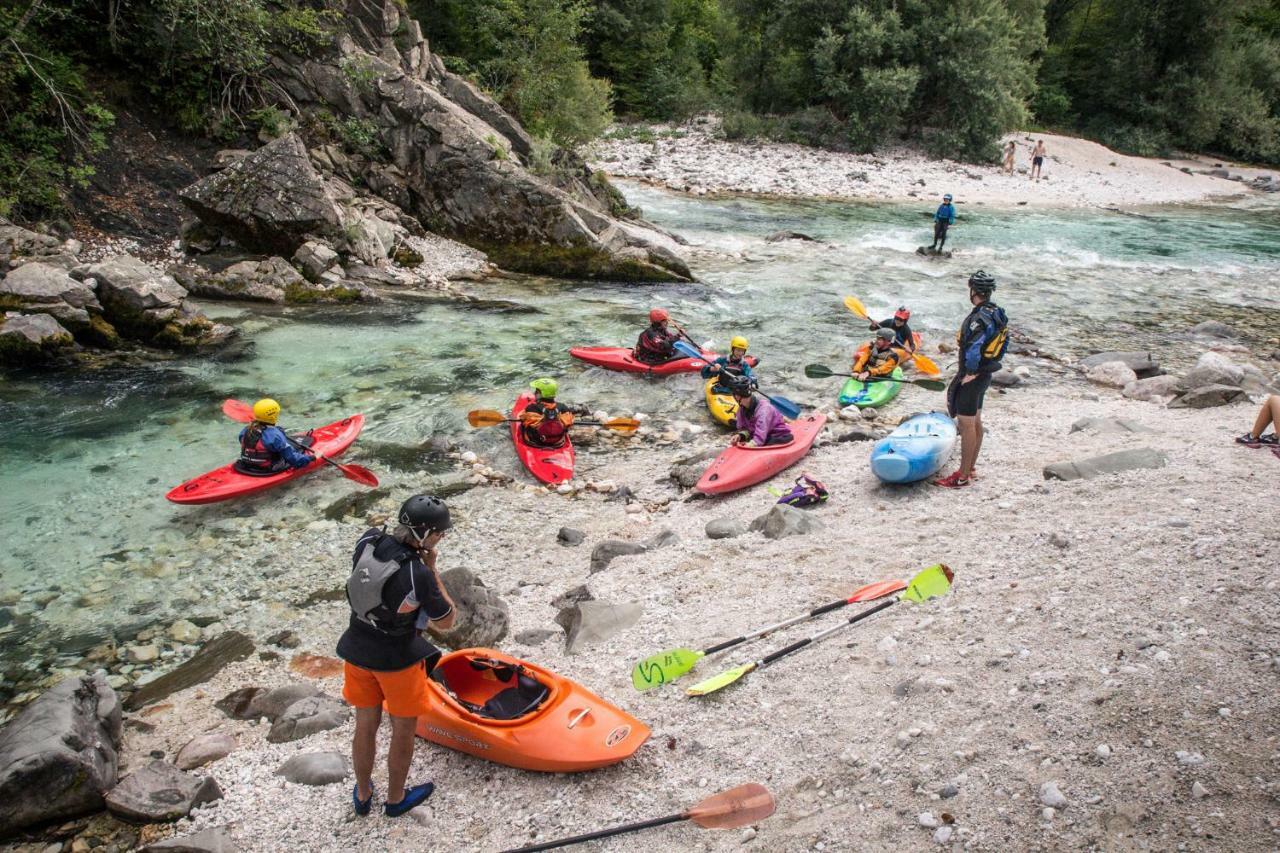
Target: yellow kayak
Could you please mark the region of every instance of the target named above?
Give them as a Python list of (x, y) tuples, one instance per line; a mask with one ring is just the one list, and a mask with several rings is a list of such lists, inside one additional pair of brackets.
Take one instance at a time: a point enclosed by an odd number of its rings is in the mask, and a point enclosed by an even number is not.
[(717, 381), (714, 377), (706, 382), (704, 391), (707, 406), (712, 416), (719, 422), (725, 425), (733, 425), (736, 419), (737, 403), (731, 395), (713, 393), (713, 388)]

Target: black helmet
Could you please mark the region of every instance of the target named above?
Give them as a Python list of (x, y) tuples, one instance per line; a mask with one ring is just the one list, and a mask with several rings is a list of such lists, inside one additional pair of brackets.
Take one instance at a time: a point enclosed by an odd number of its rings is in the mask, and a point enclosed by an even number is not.
[(879, 328), (876, 333), (876, 337), (883, 340), (891, 341), (896, 338), (896, 334), (892, 329), (886, 328)]
[(741, 375), (736, 375), (732, 374), (727, 376), (722, 380), (722, 384), (729, 388), (730, 392), (736, 395), (746, 396), (750, 394), (752, 390), (752, 383), (749, 377)]
[(398, 515), (398, 522), (411, 530), (417, 539), (424, 539), (433, 532), (440, 532), (450, 529), (452, 525), (448, 508), (440, 498), (429, 495), (419, 494), (411, 497), (403, 503)]
[(984, 271), (980, 270), (971, 275), (968, 281), (968, 285), (971, 291), (984, 296), (990, 296), (996, 288), (996, 283), (995, 279)]

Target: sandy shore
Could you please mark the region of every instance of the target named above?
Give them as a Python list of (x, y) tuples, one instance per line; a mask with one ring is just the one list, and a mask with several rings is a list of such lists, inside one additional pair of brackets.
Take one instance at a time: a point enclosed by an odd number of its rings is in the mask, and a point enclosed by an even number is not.
[[(570, 499), (523, 487), (479, 487), (454, 501), (458, 523), (440, 567), (467, 566), (504, 595), (511, 609), (511, 632), (554, 627), (552, 598), (584, 582), (599, 600), (643, 604), (641, 622), (604, 644), (568, 657), (558, 635), (535, 648), (505, 640), (504, 648), (573, 677), (651, 724), (654, 737), (629, 762), (587, 775), (547, 776), (504, 768), (420, 741), (411, 778), (435, 780), (437, 795), (409, 819), (353, 818), (349, 784), (310, 788), (285, 783), (274, 770), (293, 754), (330, 749), (347, 753), (352, 725), (290, 744), (266, 744), (264, 725), (227, 720), (212, 703), (233, 689), (302, 679), (281, 662), (245, 661), (142, 716), (154, 732), (126, 731), (125, 763), (137, 767), (157, 748), (172, 756), (195, 732), (216, 729), (235, 733), (240, 749), (208, 767), (227, 797), (174, 828), (225, 827), (241, 850), (493, 850), (679, 810), (715, 790), (754, 779), (778, 796), (779, 814), (753, 829), (719, 833), (678, 825), (598, 846), (608, 850), (927, 850), (937, 846), (920, 813), (955, 816), (948, 846), (970, 849), (1268, 849), (1280, 840), (1275, 759), (1280, 665), (1279, 582), (1271, 565), (1280, 549), (1280, 458), (1231, 443), (1256, 412), (1253, 404), (1195, 411), (1131, 401), (1075, 378), (1055, 379), (1035, 361), (1028, 385), (990, 396), (981, 479), (969, 491), (879, 485), (867, 467), (867, 442), (835, 442), (849, 424), (836, 422), (802, 467), (828, 483), (832, 500), (812, 513), (826, 525), (822, 533), (769, 542), (756, 533), (724, 542), (705, 539), (703, 525), (716, 517), (751, 521), (775, 501), (761, 486), (721, 499), (688, 501), (665, 477), (673, 456), (725, 440), (711, 429), (671, 447), (583, 457), (593, 474), (629, 486), (650, 509), (637, 515), (588, 491)], [(905, 576), (942, 560), (958, 577), (952, 596), (921, 607), (900, 606), (708, 699), (689, 698), (677, 687), (638, 695), (628, 683), (632, 661), (670, 645), (700, 647), (839, 597), (870, 580)], [(348, 573), (347, 551), (363, 522), (320, 523), (299, 539), (264, 542), (244, 559), (285, 568), (268, 627), (295, 629), (305, 651), (329, 656), (347, 618), (343, 601), (300, 610), (291, 604), (322, 579), (336, 587)], [(1167, 468), (1067, 483), (1042, 480), (1045, 463), (1149, 446), (1168, 454)], [(603, 572), (588, 577), (589, 549), (604, 538), (645, 539), (664, 527), (677, 532), (679, 543), (647, 555), (618, 558)], [(700, 665), (707, 675), (824, 627), (823, 621)], [(1081, 417), (1121, 417), (1140, 425), (1138, 433), (1071, 432)], [(939, 398), (910, 388), (883, 414), (891, 420), (939, 403)], [(1050, 813), (1040, 798), (1045, 782), (1055, 782), (1070, 804)], [(555, 544), (561, 524), (584, 530), (587, 544), (571, 549)], [(390, 509), (414, 484), (404, 475), (379, 511)], [(815, 382), (808, 391), (824, 398), (837, 390)], [(375, 785), (385, 792), (385, 768), (380, 760)], [(341, 683), (329, 678), (321, 686), (336, 696)]]
[[(776, 197), (883, 200), (935, 199), (952, 192), (962, 212), (964, 204), (1047, 207), (1139, 206), (1227, 199), (1252, 193), (1247, 184), (1199, 173), (1221, 166), (1249, 180), (1269, 172), (1206, 160), (1163, 160), (1126, 156), (1087, 140), (1051, 134), (1015, 132), (1004, 138), (1017, 141), (1016, 172), (1008, 176), (998, 168), (931, 159), (912, 147), (889, 148), (870, 156), (842, 153), (788, 144), (731, 142), (716, 137), (714, 119), (679, 127), (655, 127), (652, 142), (621, 135), (595, 144), (589, 155), (592, 166), (613, 176), (633, 178), (693, 194), (745, 193)], [(1042, 181), (1029, 180), (1028, 171), (1035, 140), (1044, 140), (1047, 152)]]

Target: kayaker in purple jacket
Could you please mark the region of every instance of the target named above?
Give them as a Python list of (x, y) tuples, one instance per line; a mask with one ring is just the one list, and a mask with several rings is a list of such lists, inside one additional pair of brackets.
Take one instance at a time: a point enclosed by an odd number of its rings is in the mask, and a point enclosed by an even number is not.
[(778, 445), (791, 442), (794, 437), (783, 416), (769, 401), (756, 398), (753, 393), (751, 380), (745, 376), (725, 377), (726, 384), (731, 380), (730, 388), (738, 406), (736, 418), (737, 433), (734, 443), (755, 446)]

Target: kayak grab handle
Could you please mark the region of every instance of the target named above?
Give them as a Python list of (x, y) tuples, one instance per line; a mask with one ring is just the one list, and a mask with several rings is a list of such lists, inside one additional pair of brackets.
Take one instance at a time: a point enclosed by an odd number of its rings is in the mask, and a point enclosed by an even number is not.
[(568, 722), (567, 728), (572, 729), (591, 712), (591, 708), (584, 708)]

